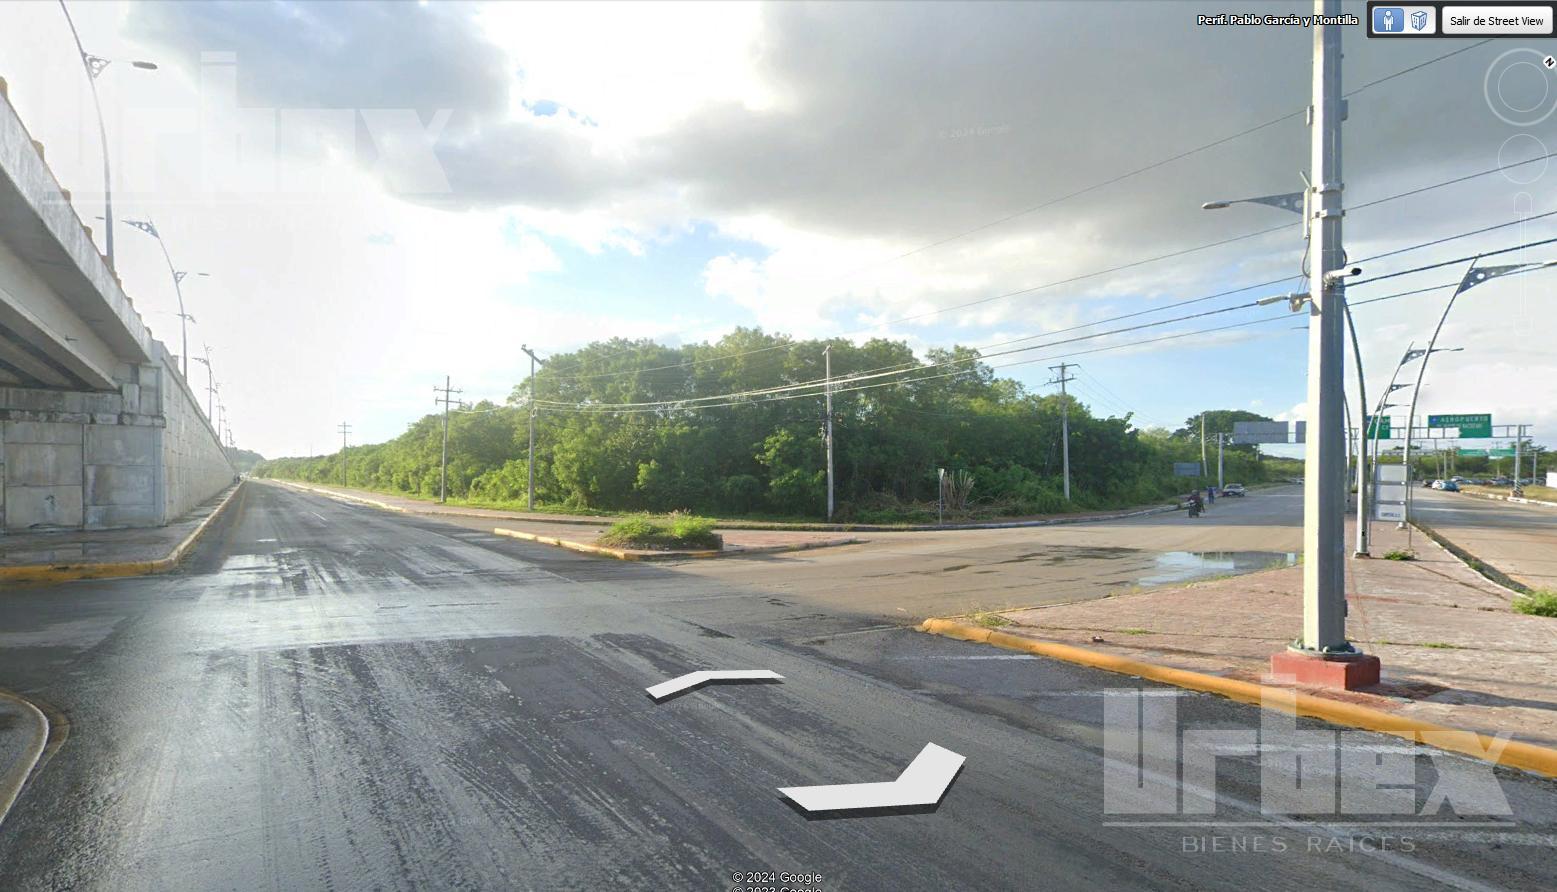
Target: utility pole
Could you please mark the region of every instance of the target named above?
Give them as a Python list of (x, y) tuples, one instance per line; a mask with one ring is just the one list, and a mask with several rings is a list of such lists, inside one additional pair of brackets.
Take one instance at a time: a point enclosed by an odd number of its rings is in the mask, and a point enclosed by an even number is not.
[(534, 512), (535, 427), (537, 414), (536, 399), (536, 369), (538, 364), (544, 364), (527, 345), (521, 345), (521, 350), (529, 356), (531, 365), (529, 380), (529, 401), (530, 405), (529, 418), (528, 452), (527, 469), (528, 476), (527, 495), (527, 510)]
[(1217, 432), (1218, 442), (1218, 472), (1217, 477), (1218, 483), (1217, 487), (1219, 495), (1225, 487), (1224, 478), (1224, 452), (1225, 434), (1222, 432)]
[(1205, 410), (1201, 412), (1200, 427), (1200, 442), (1202, 454), (1202, 463), (1201, 461), (1202, 475), (1204, 473), (1207, 463), (1206, 428)]
[[(1075, 377), (1067, 375), (1067, 370), (1077, 366), (1063, 362), (1058, 365), (1049, 367), (1051, 371), (1057, 371), (1056, 378), (1048, 382), (1048, 384), (1058, 383), (1061, 389), (1062, 403), (1062, 445), (1064, 488), (1064, 497), (1068, 502), (1071, 498), (1068, 423), (1068, 399), (1066, 383)], [(1203, 459), (1202, 468), (1204, 468), (1204, 418), (1202, 414), (1202, 441)]]
[(1517, 494), (1522, 490), (1521, 483), (1521, 477), (1522, 441), (1524, 437), (1525, 425), (1520, 423), (1516, 428), (1514, 459), (1513, 492)]
[(347, 438), (352, 426), (344, 422), (339, 425), (339, 429), (342, 436), (342, 455), (341, 464), (342, 484), (343, 488), (347, 486)]
[(446, 503), (447, 464), (448, 458), (449, 410), (451, 403), (461, 403), (451, 399), (451, 394), (463, 392), (451, 388), (451, 379), (447, 375), (444, 388), (439, 388), (435, 385), (433, 389), (435, 393), (441, 393), (442, 397), (435, 397), (435, 405), (442, 403), (443, 410), (442, 453), (440, 473), (440, 504)]
[[(1295, 675), (1298, 681), (1352, 687), (1377, 683), (1377, 658), (1364, 658), (1346, 638), (1344, 534), (1347, 462), (1343, 408), (1346, 322), (1343, 283), (1345, 256), (1342, 244), (1342, 123), (1346, 114), (1341, 85), (1341, 24), (1322, 24), (1313, 28), (1313, 99), (1309, 111), (1312, 186), (1308, 211), (1311, 254), (1315, 261), (1309, 295), (1308, 408), (1305, 468), (1303, 634), (1285, 653), (1272, 656), (1272, 671), (1279, 675)], [(1315, 14), (1337, 21), (1342, 13), (1340, 0), (1315, 0)]]
[(827, 518), (830, 522), (834, 517), (835, 502), (833, 412), (832, 397), (832, 384), (830, 360), (831, 343), (824, 348), (825, 400), (825, 428), (824, 437), (826, 449), (827, 487)]

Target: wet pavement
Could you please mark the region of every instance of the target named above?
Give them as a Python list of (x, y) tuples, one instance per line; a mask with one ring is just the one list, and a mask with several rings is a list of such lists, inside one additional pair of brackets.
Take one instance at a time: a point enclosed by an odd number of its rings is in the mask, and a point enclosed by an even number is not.
[(161, 527), (111, 530), (68, 530), (11, 532), (0, 534), (0, 569), (42, 565), (137, 562), (153, 561), (167, 557), (231, 492), (229, 488), (172, 523)]
[[(1413, 491), (1413, 516), (1473, 555), (1532, 588), (1557, 591), (1557, 508), (1546, 506), (1487, 499), (1468, 494), (1442, 492), (1416, 487)], [(1416, 545), (1418, 549), (1434, 547), (1418, 535)]]
[[(1242, 705), (1050, 661), (990, 659), (991, 649), (919, 634), (846, 596), (791, 598), (782, 585), (795, 564), (773, 560), (770, 580), (734, 583), (672, 567), (597, 560), (423, 518), (400, 516), (270, 487), (247, 488), (176, 574), (11, 590), (0, 596), (0, 684), (30, 697), (68, 728), (0, 828), (0, 884), (9, 889), (730, 889), (736, 874), (821, 873), (820, 889), (1189, 888), (1551, 888), (1557, 785), (1510, 773), (1499, 778), (1513, 815), (1338, 816), (1332, 803), (1315, 821), (1261, 812), (1259, 760), (1223, 756), (1214, 815), (1129, 814), (1103, 808), (1103, 693), (1135, 689), (1174, 700), (1184, 727), (1258, 729), (1261, 713)], [(809, 821), (776, 792), (782, 786), (891, 780), (928, 741), (966, 756), (964, 768), (936, 810)], [(785, 676), (782, 684), (712, 687), (656, 705), (643, 687), (700, 668), (768, 668)], [(1344, 745), (1360, 752), (1399, 752), (1398, 741), (1361, 733)], [(1416, 802), (1425, 802), (1442, 766), (1417, 758)], [(1244, 851), (1198, 849), (1215, 835), (1244, 839)], [(1024, 560), (1022, 567), (1055, 574), (1069, 561)]]

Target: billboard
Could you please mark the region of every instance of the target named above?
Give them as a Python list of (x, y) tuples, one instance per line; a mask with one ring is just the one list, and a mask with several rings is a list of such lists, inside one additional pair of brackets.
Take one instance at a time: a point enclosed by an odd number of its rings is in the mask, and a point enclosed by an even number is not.
[(1173, 469), (1174, 476), (1181, 477), (1196, 477), (1203, 476), (1202, 471), (1202, 466), (1200, 462), (1174, 462)]
[(1234, 427), (1231, 442), (1238, 444), (1277, 443), (1305, 443), (1306, 421), (1291, 423), (1284, 421), (1236, 421)]

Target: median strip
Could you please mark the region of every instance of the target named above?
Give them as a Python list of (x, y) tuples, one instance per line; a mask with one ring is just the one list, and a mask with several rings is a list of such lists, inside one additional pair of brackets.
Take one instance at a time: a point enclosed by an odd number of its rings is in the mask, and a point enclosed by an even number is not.
[[(20, 733), (27, 736), (10, 766), (0, 773), (0, 826), (4, 821), (32, 771), (44, 753), (49, 733), (48, 719), (36, 706), (22, 698), (0, 690), (0, 716), (10, 715), (11, 719), (0, 723), (0, 731), (8, 733)], [(6, 751), (0, 748), (0, 756)]]
[(523, 531), (504, 528), (493, 528), (494, 534), (591, 555), (619, 560), (639, 562), (713, 558), (744, 555), (772, 554), (859, 543), (859, 539), (848, 539), (768, 545), (734, 546), (720, 549), (680, 550), (645, 550), (617, 548), (574, 541)]
[(1355, 704), (1272, 686), (1153, 664), (1065, 644), (1043, 641), (949, 619), (932, 618), (919, 625), (918, 631), (999, 647), (1221, 696), (1260, 707), (1318, 719), (1340, 725), (1381, 733), (1552, 777), (1557, 777), (1557, 749), (1488, 736), (1477, 732), (1422, 721)]

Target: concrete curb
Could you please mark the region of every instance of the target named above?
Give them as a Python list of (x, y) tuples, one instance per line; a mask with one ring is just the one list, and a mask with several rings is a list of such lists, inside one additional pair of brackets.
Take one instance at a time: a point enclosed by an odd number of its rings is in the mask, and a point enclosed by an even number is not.
[(852, 539), (834, 542), (804, 543), (791, 545), (758, 546), (738, 547), (720, 550), (652, 552), (627, 550), (589, 544), (505, 528), (493, 528), (494, 534), (561, 548), (581, 553), (634, 562), (644, 562), (689, 559), (704, 559), (759, 554), (771, 554), (853, 544), (857, 544), (862, 540)]
[(21, 759), (0, 777), (0, 826), (12, 808), (27, 780), (44, 753), (49, 735), (49, 723), (45, 715), (33, 704), (15, 695), (0, 690), (0, 699), (17, 704), (34, 725), (33, 739), (27, 746)]
[(176, 568), (203, 534), (242, 491), (244, 485), (241, 480), (218, 505), (180, 542), (165, 557), (143, 561), (49, 564), (0, 566), (0, 582), (53, 582), (83, 579), (114, 578), (160, 574)]
[[(716, 529), (762, 531), (832, 532), (932, 532), (943, 531), (1022, 528), (1109, 521), (1144, 516), (1148, 516), (1182, 510), (1182, 505), (1176, 504), (1105, 515), (1063, 516), (1040, 520), (958, 524), (907, 524), (903, 525), (752, 522), (736, 521), (716, 524)], [(381, 501), (276, 478), (262, 478), (268, 481), (300, 490), (396, 512), (435, 517), (445, 515), (523, 522), (588, 526), (609, 525), (619, 518), (611, 516), (591, 517), (568, 517), (549, 515), (543, 518), (532, 518), (508, 511), (509, 516), (493, 515), (501, 509), (441, 510), (424, 510), (393, 505)]]
[(1455, 543), (1434, 528), (1416, 520), (1411, 520), (1411, 525), (1424, 535), (1429, 541), (1459, 562), (1466, 568), (1491, 583), (1508, 592), (1516, 598), (1529, 596), (1529, 587)]
[(1484, 499), (1504, 501), (1521, 504), (1527, 504), (1557, 508), (1557, 502), (1552, 502), (1535, 499), (1475, 492), (1467, 492), (1462, 490), (1461, 494)]
[[(362, 504), (388, 511), (399, 513), (412, 513), (403, 508), (379, 501), (346, 494), (326, 489), (299, 484), (291, 481), (275, 480), (275, 482), (287, 487), (316, 494), (343, 501)], [(451, 512), (424, 512), (428, 513), (453, 513)]]
[(1393, 736), (1550, 777), (1557, 777), (1557, 750), (1513, 740), (1501, 740), (1476, 732), (1425, 722), (1350, 703), (1336, 701), (1284, 688), (1151, 664), (1060, 643), (1040, 641), (946, 619), (931, 618), (918, 626), (919, 631), (1000, 647), (1213, 694), (1257, 706)]

